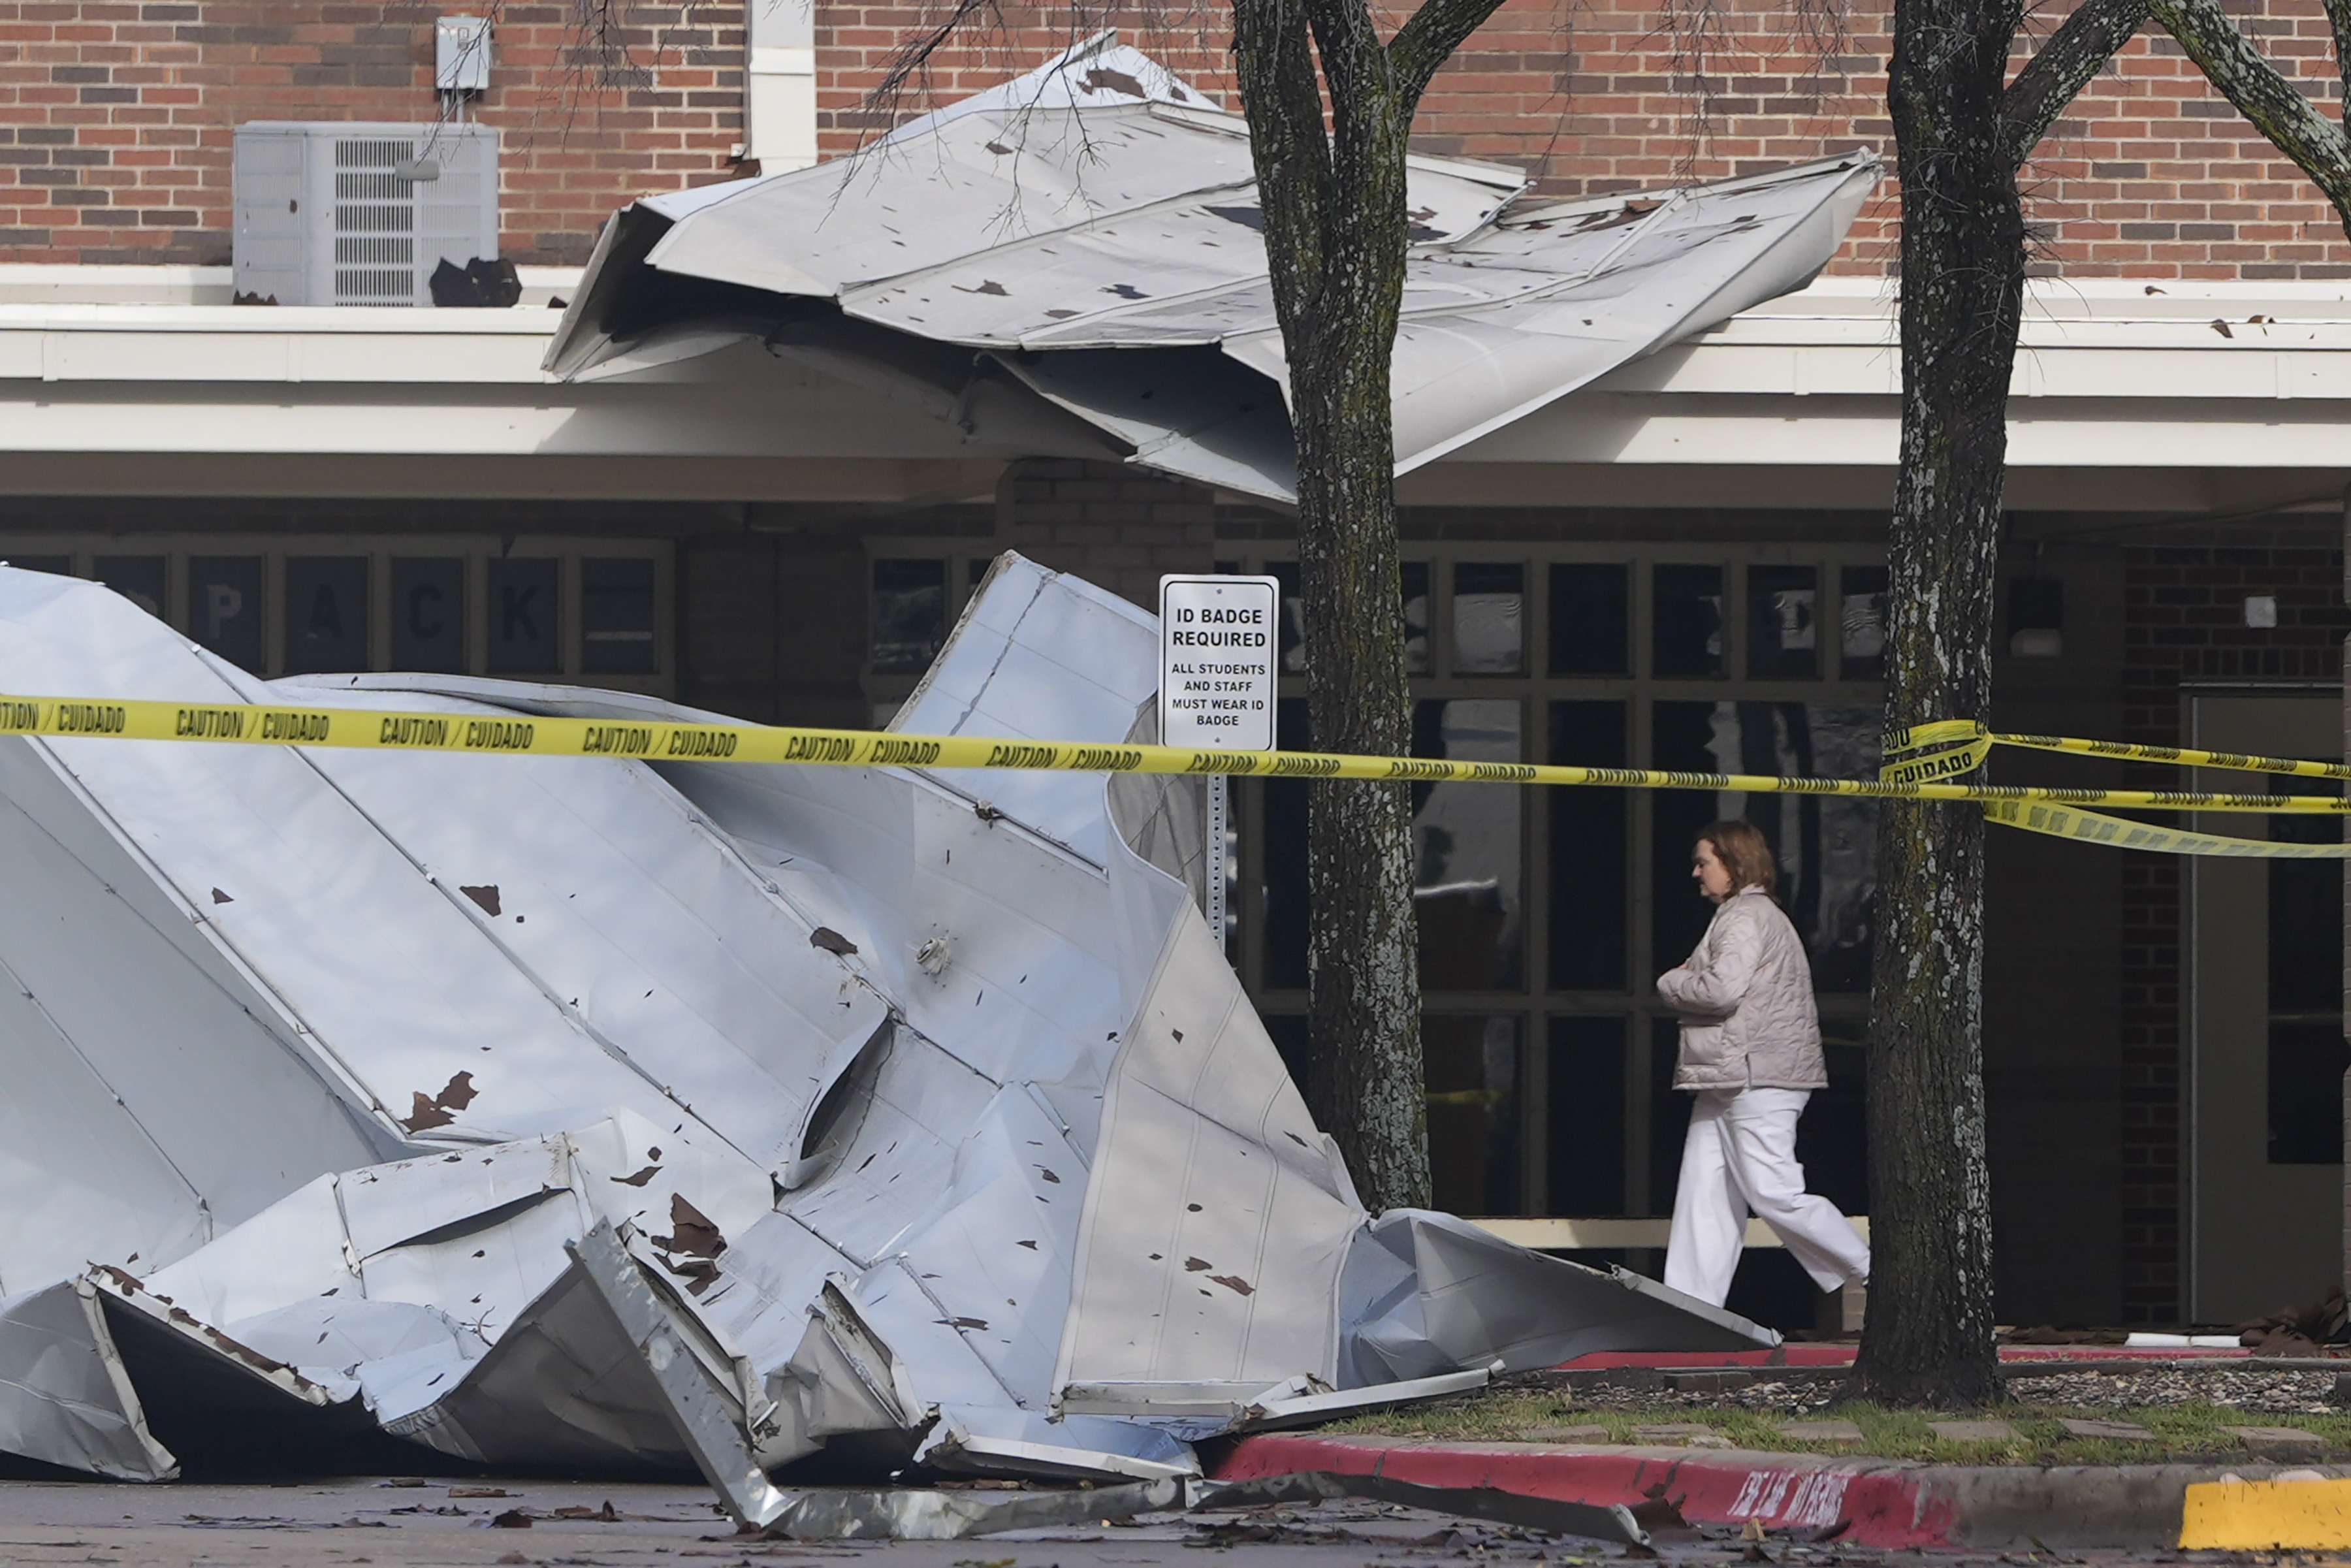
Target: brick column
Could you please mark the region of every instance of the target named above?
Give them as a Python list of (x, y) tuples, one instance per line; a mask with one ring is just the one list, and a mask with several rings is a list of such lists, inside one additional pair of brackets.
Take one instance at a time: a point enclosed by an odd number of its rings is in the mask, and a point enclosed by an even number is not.
[(680, 701), (758, 722), (862, 727), (872, 717), (861, 681), (866, 643), (867, 568), (863, 544), (852, 531), (837, 530), (779, 534), (724, 534), (686, 538), (679, 543), (677, 610)]
[(1010, 466), (998, 490), (998, 548), (1012, 549), (1050, 569), (1070, 571), (1155, 612), (1161, 574), (1209, 571), (1215, 557), (1216, 513), (1213, 497), (1204, 489), (1115, 463), (1035, 458)]

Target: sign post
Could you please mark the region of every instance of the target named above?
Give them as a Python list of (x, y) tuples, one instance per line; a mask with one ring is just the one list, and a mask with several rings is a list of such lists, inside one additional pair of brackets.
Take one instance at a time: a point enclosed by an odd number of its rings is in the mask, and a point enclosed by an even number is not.
[[(1272, 577), (1168, 575), (1160, 580), (1161, 660), (1158, 707), (1161, 743), (1202, 749), (1274, 750), (1280, 583)], [(1209, 777), (1205, 826), (1204, 912), (1221, 948), (1225, 941), (1229, 780), (1222, 774)]]

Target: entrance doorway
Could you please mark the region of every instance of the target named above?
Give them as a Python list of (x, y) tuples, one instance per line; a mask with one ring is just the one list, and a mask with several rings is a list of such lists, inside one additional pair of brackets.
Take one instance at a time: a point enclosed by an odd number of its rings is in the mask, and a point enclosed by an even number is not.
[[(2188, 864), (2190, 1067), (2188, 1140), (2190, 1228), (2190, 1318), (2204, 1324), (2231, 1322), (2320, 1298), (2342, 1277), (2345, 1207), (2342, 1114), (2346, 1052), (2343, 1036), (2344, 884), (2342, 862), (2197, 859)], [(2343, 757), (2344, 709), (2340, 690), (2197, 693), (2189, 696), (2189, 744), (2200, 748), (2332, 760)], [(2231, 836), (2332, 841), (2344, 832), (2337, 817), (2205, 815), (2198, 826)], [(2325, 793), (2322, 780), (2201, 770), (2194, 788), (2241, 791), (2268, 784), (2273, 793)]]

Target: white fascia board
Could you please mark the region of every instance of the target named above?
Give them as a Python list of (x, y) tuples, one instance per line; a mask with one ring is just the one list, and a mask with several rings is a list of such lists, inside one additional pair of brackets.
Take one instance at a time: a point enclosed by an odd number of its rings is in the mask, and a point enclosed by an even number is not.
[[(2238, 323), (2224, 339), (2208, 322), (2074, 322), (2029, 327), (2020, 344), (2011, 392), (2021, 398), (2122, 398), (2165, 402), (2351, 397), (2351, 323), (2292, 323), (2267, 329)], [(1620, 369), (1594, 384), (1613, 392), (1699, 395), (1896, 395), (1899, 386), (1898, 350), (1876, 324), (1859, 319), (1800, 322), (1782, 319), (1739, 320), (1724, 329)]]
[[(115, 307), (230, 307), (235, 294), (232, 267), (164, 264), (0, 263), (0, 306), (94, 305)], [(516, 268), (524, 291), (517, 309), (544, 308), (550, 295), (568, 295), (578, 288), (583, 270), (580, 267), (526, 266)]]
[(453, 312), (183, 306), (0, 305), (0, 380), (130, 382), (337, 382), (464, 385), (548, 383), (538, 365), (559, 318), (553, 310)]
[[(1478, 443), (1452, 461), (1518, 464), (1777, 467), (1894, 467), (1898, 452), (1899, 406), (1895, 396), (1649, 396), (1592, 389)], [(2254, 470), (2274, 468), (2351, 469), (2351, 447), (2342, 434), (2351, 420), (2351, 402), (2217, 399), (2150, 406), (2150, 399), (2017, 399), (2011, 405), (2009, 460), (2011, 468)]]
[(813, 384), (754, 390), (730, 385), (539, 388), (460, 387), (371, 389), (319, 386), (261, 396), (246, 388), (80, 387), (68, 395), (57, 384), (0, 381), (0, 453), (233, 453), (275, 455), (499, 455), (541, 457), (944, 459), (967, 462), (977, 455), (950, 427), (931, 420), (890, 418), (872, 402)]

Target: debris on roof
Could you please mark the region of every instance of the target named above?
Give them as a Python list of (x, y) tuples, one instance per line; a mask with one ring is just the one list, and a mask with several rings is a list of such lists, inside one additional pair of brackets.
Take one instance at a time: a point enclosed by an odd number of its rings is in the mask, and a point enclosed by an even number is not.
[[(835, 1470), (1155, 1479), (1197, 1475), (1194, 1441), (1466, 1386), (1593, 1350), (1732, 1348), (1775, 1343), (1770, 1332), (1634, 1277), (1541, 1257), (1437, 1213), (1366, 1214), (1197, 911), (1180, 856), (1138, 854), (1130, 826), (1184, 811), (1113, 790), (1183, 790), (1186, 780), (1063, 775), (987, 781), (908, 771), (9, 738), (0, 741), (0, 1070), (1, 1450), (122, 1479), (168, 1479), (184, 1458), (402, 1439), (469, 1462), (604, 1471), (702, 1471), (745, 1520), (782, 1508), (768, 1476), (821, 1451)], [(318, 675), (273, 685), (236, 671), (99, 584), (0, 568), (0, 664), (16, 688), (89, 695), (411, 708), (420, 716), (685, 715), (649, 696), (457, 677)], [(998, 561), (910, 706), (922, 727), (1122, 740), (1151, 707), (1155, 620), (1092, 587), (1008, 555)]]
[[(755, 340), (775, 356), (893, 392), (1012, 455), (1069, 455), (1000, 405), (1016, 390), (1063, 412), (1109, 455), (1233, 492), (1285, 499), (1296, 490), (1285, 361), (1271, 302), (1247, 125), (1105, 33), (1019, 79), (917, 120), (863, 152), (786, 174), (644, 199), (609, 224), (546, 361), (566, 377), (622, 374)], [(1400, 474), (1442, 457), (1638, 358), (1807, 283), (1833, 256), (1882, 170), (1874, 153), (1860, 151), (1764, 174), (1658, 193), (1556, 202), (1530, 197), (1522, 172), (1496, 164), (1414, 157), (1407, 176), (1412, 248), (1394, 363), (1395, 446)]]

